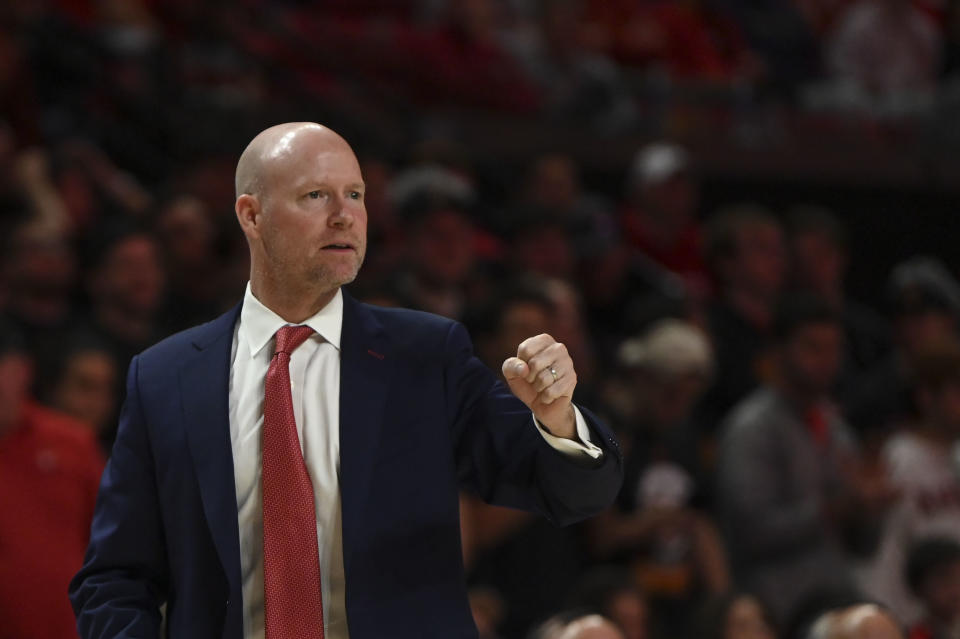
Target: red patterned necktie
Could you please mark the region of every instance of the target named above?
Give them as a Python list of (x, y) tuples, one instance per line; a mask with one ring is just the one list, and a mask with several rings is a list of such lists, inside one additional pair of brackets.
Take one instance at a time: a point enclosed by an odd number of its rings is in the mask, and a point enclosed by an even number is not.
[(309, 326), (284, 326), (277, 332), (275, 352), (266, 376), (262, 452), (263, 521), (265, 605), (265, 627), (267, 639), (322, 639), (324, 635), (320, 569), (313, 487), (302, 455), (294, 414), (289, 371), (290, 354), (314, 332)]

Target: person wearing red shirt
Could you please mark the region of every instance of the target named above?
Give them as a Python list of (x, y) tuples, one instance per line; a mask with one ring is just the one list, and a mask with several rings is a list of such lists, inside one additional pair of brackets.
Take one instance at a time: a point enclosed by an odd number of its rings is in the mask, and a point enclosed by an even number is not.
[(8, 324), (0, 321), (0, 620), (0, 639), (58, 639), (78, 636), (66, 588), (71, 577), (79, 569), (88, 540), (95, 499), (104, 462), (91, 429), (67, 416), (39, 406), (30, 399), (31, 365), (22, 340)]

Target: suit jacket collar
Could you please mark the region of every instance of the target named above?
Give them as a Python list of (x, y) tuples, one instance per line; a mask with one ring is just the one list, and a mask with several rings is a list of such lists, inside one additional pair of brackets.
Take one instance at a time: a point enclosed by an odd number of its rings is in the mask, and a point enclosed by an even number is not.
[(234, 329), (242, 306), (239, 304), (225, 314), (197, 329), (192, 340), (195, 352), (185, 358), (179, 369), (179, 380), (187, 439), (199, 487), (204, 512), (220, 562), (223, 567), (231, 593), (240, 593), (239, 537), (229, 420), (229, 376)]

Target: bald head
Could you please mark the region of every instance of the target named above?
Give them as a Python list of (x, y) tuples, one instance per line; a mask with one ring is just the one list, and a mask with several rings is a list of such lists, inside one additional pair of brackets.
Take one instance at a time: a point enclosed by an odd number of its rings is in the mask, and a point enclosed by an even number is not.
[(811, 639), (903, 639), (903, 633), (898, 624), (891, 614), (878, 606), (871, 604), (859, 604), (843, 609), (829, 612), (816, 621), (810, 632)]
[(277, 174), (292, 162), (296, 162), (302, 155), (309, 139), (311, 149), (347, 149), (352, 153), (348, 143), (338, 134), (332, 130), (319, 124), (310, 122), (295, 122), (276, 125), (266, 129), (257, 135), (248, 145), (241, 155), (236, 169), (235, 180), (236, 197), (246, 194), (261, 196)]
[(589, 615), (575, 620), (568, 624), (564, 630), (559, 634), (558, 639), (623, 639), (624, 635), (612, 622), (599, 615)]

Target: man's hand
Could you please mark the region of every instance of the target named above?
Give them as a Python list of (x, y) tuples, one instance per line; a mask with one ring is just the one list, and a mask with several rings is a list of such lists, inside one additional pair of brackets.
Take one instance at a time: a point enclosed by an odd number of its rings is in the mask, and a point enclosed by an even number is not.
[(577, 440), (576, 419), (571, 400), (577, 379), (572, 360), (565, 346), (546, 333), (525, 340), (519, 345), (516, 357), (507, 358), (502, 365), (502, 371), (512, 392), (531, 409), (540, 424), (554, 436)]

